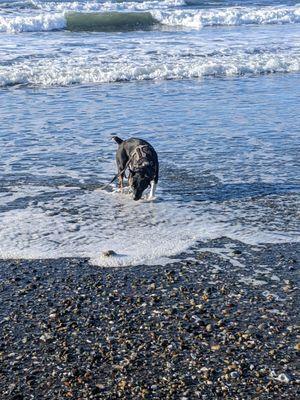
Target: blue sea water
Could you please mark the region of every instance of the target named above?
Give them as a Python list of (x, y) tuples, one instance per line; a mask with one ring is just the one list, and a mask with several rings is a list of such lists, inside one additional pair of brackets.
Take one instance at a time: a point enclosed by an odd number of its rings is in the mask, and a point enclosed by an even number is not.
[[(300, 5), (293, 1), (190, 1), (176, 0), (136, 2), (88, 1), (6, 1), (0, 0), (0, 257), (42, 257), (85, 256), (102, 265), (119, 265), (166, 262), (198, 241), (208, 241), (221, 236), (253, 244), (299, 241), (299, 135)], [(115, 173), (115, 145), (110, 139), (112, 133), (124, 138), (141, 137), (151, 142), (158, 151), (161, 167), (161, 172), (156, 201), (133, 202), (128, 194), (118, 194), (113, 185), (107, 190), (100, 189)], [(101, 251), (112, 249), (120, 255), (111, 259), (101, 259)]]

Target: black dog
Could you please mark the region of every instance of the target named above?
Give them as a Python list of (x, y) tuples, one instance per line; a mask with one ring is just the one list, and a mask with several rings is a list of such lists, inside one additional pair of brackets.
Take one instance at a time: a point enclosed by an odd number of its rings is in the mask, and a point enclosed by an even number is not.
[(153, 147), (149, 143), (144, 140), (135, 138), (131, 138), (127, 140), (123, 140), (116, 136), (111, 137), (119, 146), (116, 155), (116, 160), (118, 171), (118, 185), (121, 190), (123, 189), (123, 181), (127, 167), (129, 170), (128, 181), (129, 185), (133, 192), (133, 199), (137, 200), (141, 199), (143, 192), (147, 187), (151, 186), (150, 198), (154, 198), (158, 178), (159, 166), (157, 154)]

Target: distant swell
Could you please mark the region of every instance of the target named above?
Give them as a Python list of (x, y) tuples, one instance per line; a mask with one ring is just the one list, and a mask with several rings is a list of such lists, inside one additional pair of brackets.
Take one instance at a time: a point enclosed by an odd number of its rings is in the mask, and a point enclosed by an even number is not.
[(34, 9), (39, 8), (30, 0), (22, 0), (18, 1), (0, 1), (0, 9), (13, 9), (18, 8), (19, 10), (28, 9)]
[(138, 1), (117, 1), (113, 0), (100, 2), (92, 0), (93, 1), (81, 2), (83, 1), (61, 2), (55, 2), (33, 1), (34, 6), (44, 11), (57, 12), (65, 12), (69, 11), (84, 12), (94, 12), (117, 11), (145, 11), (153, 9), (165, 9), (175, 7), (183, 6), (186, 4), (184, 0), (160, 0)]
[(207, 26), (235, 26), (251, 24), (261, 25), (266, 24), (288, 24), (300, 23), (300, 6), (292, 7), (234, 7), (215, 9), (198, 10), (185, 9), (187, 10), (177, 9), (154, 9), (143, 12), (123, 12), (109, 11), (94, 13), (96, 12), (78, 12), (75, 7), (73, 12), (57, 9), (55, 13), (48, 12), (35, 15), (21, 16), (9, 16), (11, 15), (0, 16), (0, 32), (7, 32), (16, 33), (20, 32), (47, 31), (60, 30), (65, 29), (75, 31), (117, 31), (138, 29), (145, 30), (158, 23), (174, 27), (179, 26), (194, 29), (200, 29)]

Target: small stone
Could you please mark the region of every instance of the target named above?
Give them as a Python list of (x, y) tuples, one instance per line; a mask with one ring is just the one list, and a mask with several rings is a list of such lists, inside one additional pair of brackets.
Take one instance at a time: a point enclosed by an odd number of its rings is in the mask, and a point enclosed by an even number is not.
[(52, 338), (51, 334), (47, 333), (44, 333), (40, 338), (41, 341), (45, 342), (51, 339), (52, 339)]
[(207, 294), (208, 293), (204, 293), (202, 296), (202, 300), (207, 301), (208, 301), (209, 297)]
[(118, 383), (118, 387), (120, 390), (124, 390), (126, 386), (126, 381), (127, 380), (123, 379)]
[(283, 287), (283, 291), (286, 293), (292, 290), (291, 286), (287, 285)]
[(233, 252), (234, 255), (241, 255), (242, 253), (242, 251), (238, 249), (234, 249)]
[(298, 342), (294, 347), (294, 348), (296, 351), (300, 351), (300, 342)]
[(102, 257), (109, 257), (116, 256), (117, 254), (115, 251), (111, 250), (106, 250), (108, 251), (103, 251), (102, 253)]
[(277, 380), (283, 383), (289, 383), (290, 381), (290, 377), (287, 375), (283, 373), (280, 374), (276, 377), (278, 378), (274, 378)]
[(205, 367), (202, 367), (200, 370), (200, 372), (204, 372), (202, 373), (209, 371), (209, 368)]
[(106, 387), (102, 384), (98, 383), (95, 385), (99, 390), (104, 390), (105, 388)]

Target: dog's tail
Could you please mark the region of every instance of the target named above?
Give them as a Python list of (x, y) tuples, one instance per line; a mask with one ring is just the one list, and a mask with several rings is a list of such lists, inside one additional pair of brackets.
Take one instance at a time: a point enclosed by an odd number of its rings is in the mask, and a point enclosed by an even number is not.
[(112, 136), (111, 140), (112, 139), (114, 141), (119, 145), (123, 142), (123, 140), (117, 136)]

